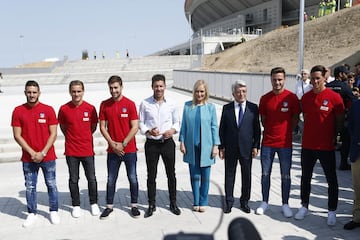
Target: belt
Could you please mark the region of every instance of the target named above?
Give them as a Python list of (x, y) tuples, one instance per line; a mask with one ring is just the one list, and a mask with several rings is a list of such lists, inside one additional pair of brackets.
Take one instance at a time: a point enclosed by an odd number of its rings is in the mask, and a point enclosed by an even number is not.
[(170, 140), (172, 140), (172, 138), (162, 139), (153, 139), (147, 138), (146, 141), (150, 143), (164, 143)]

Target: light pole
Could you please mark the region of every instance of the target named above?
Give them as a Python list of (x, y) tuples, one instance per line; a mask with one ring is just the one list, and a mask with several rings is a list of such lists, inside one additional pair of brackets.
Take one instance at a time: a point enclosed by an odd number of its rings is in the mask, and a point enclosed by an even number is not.
[(304, 60), (304, 0), (300, 0), (300, 4), (299, 19), (299, 66), (298, 73), (301, 73), (302, 68), (303, 70)]

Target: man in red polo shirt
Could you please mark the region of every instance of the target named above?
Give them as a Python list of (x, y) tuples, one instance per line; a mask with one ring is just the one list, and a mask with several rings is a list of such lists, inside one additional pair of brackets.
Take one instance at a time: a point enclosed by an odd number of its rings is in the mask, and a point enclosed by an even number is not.
[(121, 94), (123, 88), (122, 79), (118, 76), (114, 75), (109, 78), (108, 85), (111, 97), (105, 100), (101, 103), (99, 116), (100, 122), (100, 131), (108, 143), (107, 153), (107, 164), (108, 174), (106, 196), (106, 208), (101, 215), (99, 219), (106, 219), (113, 210), (113, 202), (115, 193), (116, 183), (121, 163), (124, 162), (126, 167), (127, 174), (130, 185), (131, 203), (131, 208), (130, 212), (133, 217), (139, 217), (140, 213), (137, 207), (138, 197), (137, 162), (137, 158), (135, 136), (138, 130), (138, 116), (135, 103)]
[(344, 112), (345, 110), (342, 98), (339, 94), (325, 87), (326, 79), (325, 81), (326, 67), (318, 65), (311, 68), (311, 83), (313, 86), (313, 90), (305, 94), (301, 100), (304, 117), (304, 129), (302, 141), (301, 162), (302, 173), (301, 180), (301, 202), (302, 206), (295, 215), (295, 219), (301, 220), (307, 215), (311, 188), (311, 181), (314, 166), (318, 158), (322, 167), (328, 183), (328, 215), (327, 224), (331, 226), (336, 224), (336, 212), (338, 201), (338, 185), (336, 171), (335, 146), (335, 140), (338, 132), (342, 129), (344, 118)]
[(72, 204), (73, 208), (72, 212), (72, 216), (76, 218), (81, 216), (79, 187), (78, 185), (79, 179), (79, 165), (82, 164), (88, 183), (88, 190), (92, 216), (96, 216), (100, 214), (100, 211), (97, 203), (98, 199), (97, 184), (94, 161), (93, 138), (93, 133), (96, 130), (98, 121), (95, 107), (83, 100), (84, 90), (84, 85), (82, 81), (76, 80), (70, 82), (69, 86), (69, 90), (72, 100), (60, 107), (58, 117), (61, 130), (65, 137), (65, 154), (69, 172), (69, 187), (72, 200)]
[(271, 77), (272, 91), (269, 92), (261, 97), (259, 107), (259, 113), (261, 117), (261, 121), (264, 128), (261, 150), (261, 157), (262, 175), (261, 179), (262, 189), (262, 203), (256, 210), (256, 214), (262, 215), (268, 207), (270, 184), (270, 177), (275, 153), (277, 153), (279, 160), (281, 172), (282, 211), (285, 217), (292, 217), (293, 213), (288, 204), (291, 185), (291, 177), (290, 172), (292, 161), (292, 132), (295, 126), (297, 126), (299, 120), (300, 106), (297, 96), (293, 93), (285, 89), (285, 81), (286, 77), (284, 68), (280, 67), (276, 67), (271, 70)]
[(60, 220), (58, 213), (58, 192), (56, 184), (56, 157), (53, 145), (57, 136), (57, 122), (56, 115), (52, 107), (39, 102), (40, 90), (39, 84), (36, 81), (30, 80), (26, 82), (24, 92), (27, 99), (26, 103), (16, 107), (12, 114), (12, 120), (11, 124), (13, 128), (13, 134), (16, 141), (22, 148), (22, 155), (21, 159), (23, 166), (23, 171), (25, 179), (27, 207), (29, 213), (22, 227), (28, 227), (34, 223), (37, 217), (37, 195), (36, 188), (39, 169), (41, 168), (43, 173), (48, 192), (50, 211), (50, 219), (53, 224), (58, 224)]

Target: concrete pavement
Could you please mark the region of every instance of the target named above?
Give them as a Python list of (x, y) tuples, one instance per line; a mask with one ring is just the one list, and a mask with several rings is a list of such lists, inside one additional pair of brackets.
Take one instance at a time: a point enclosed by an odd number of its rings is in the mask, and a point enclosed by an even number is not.
[[(58, 225), (52, 225), (49, 220), (47, 192), (42, 174), (39, 175), (38, 192), (38, 200), (39, 216), (36, 223), (28, 228), (23, 228), (22, 224), (27, 215), (24, 183), (21, 162), (1, 163), (0, 168), (0, 240), (19, 239), (100, 239), (104, 240), (111, 239), (163, 239), (165, 235), (182, 231), (186, 233), (202, 233), (213, 234), (216, 240), (227, 240), (227, 231), (229, 223), (237, 217), (245, 217), (252, 221), (264, 239), (359, 239), (360, 228), (350, 231), (343, 230), (343, 225), (351, 219), (352, 201), (353, 196), (350, 171), (338, 171), (339, 189), (339, 202), (337, 214), (337, 225), (330, 227), (326, 225), (327, 210), (327, 184), (320, 165), (315, 166), (312, 184), (312, 192), (310, 202), (310, 215), (301, 221), (284, 217), (281, 212), (281, 190), (279, 166), (276, 158), (273, 167), (269, 207), (264, 216), (255, 215), (254, 211), (261, 202), (261, 169), (259, 157), (253, 160), (253, 176), (251, 200), (249, 204), (252, 210), (251, 214), (246, 214), (240, 211), (238, 200), (235, 204), (232, 212), (226, 215), (222, 214), (222, 206), (224, 179), (224, 168), (223, 163), (220, 159), (212, 168), (211, 178), (212, 182), (209, 194), (209, 207), (205, 213), (192, 212), (192, 198), (190, 182), (187, 164), (183, 163), (181, 153), (177, 150), (177, 159), (176, 168), (178, 192), (178, 205), (182, 211), (181, 216), (176, 216), (169, 211), (169, 206), (166, 175), (164, 171), (163, 162), (159, 162), (157, 182), (157, 210), (151, 218), (143, 218), (147, 207), (146, 168), (144, 152), (140, 150), (138, 156), (139, 202), (141, 217), (137, 219), (132, 218), (129, 213), (130, 193), (124, 165), (120, 170), (115, 199), (115, 210), (107, 220), (101, 220), (97, 217), (91, 216), (87, 193), (87, 183), (82, 171), (80, 184), (83, 215), (77, 219), (71, 217), (71, 202), (68, 187), (68, 173), (66, 163), (62, 155), (58, 155), (57, 166), (57, 181), (59, 193), (59, 212), (62, 222)], [(11, 139), (10, 117), (13, 107), (24, 102), (23, 86), (18, 87), (3, 87), (4, 94), (0, 98), (4, 104), (1, 111), (0, 128), (3, 138)], [(300, 205), (300, 143), (294, 142), (291, 195), (289, 204), (295, 214), (297, 209)], [(67, 85), (41, 86), (42, 92), (41, 101), (53, 105), (57, 112), (59, 106), (70, 99), (67, 93)], [(130, 83), (124, 82), (124, 95), (135, 101), (137, 105), (146, 97), (151, 95), (150, 82)], [(102, 211), (105, 205), (106, 183), (106, 155), (97, 155), (96, 160), (96, 173), (98, 181), (99, 203)], [(86, 84), (85, 99), (98, 107), (101, 101), (109, 96), (105, 82), (104, 84)], [(188, 93), (181, 93), (168, 88), (166, 96), (176, 99), (180, 109), (185, 101), (191, 98)], [(240, 169), (238, 169), (234, 196), (238, 199), (241, 191)], [(218, 117), (220, 117), (222, 102), (217, 102)], [(141, 136), (137, 136), (140, 149), (142, 149), (143, 141)]]

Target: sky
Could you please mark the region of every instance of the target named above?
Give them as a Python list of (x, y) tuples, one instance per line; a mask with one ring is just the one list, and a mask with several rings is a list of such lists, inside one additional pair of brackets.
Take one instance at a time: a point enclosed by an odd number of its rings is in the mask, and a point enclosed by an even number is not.
[(82, 51), (87, 50), (91, 59), (95, 51), (98, 58), (104, 53), (106, 58), (115, 58), (115, 52), (119, 51), (121, 57), (125, 57), (127, 48), (130, 56), (135, 57), (145, 56), (181, 43), (188, 41), (190, 32), (189, 26), (184, 13), (184, 0), (58, 0), (2, 0), (0, 19), (0, 68), (17, 66), (26, 63), (31, 63), (53, 58), (63, 59), (66, 55), (70, 61), (81, 59)]

